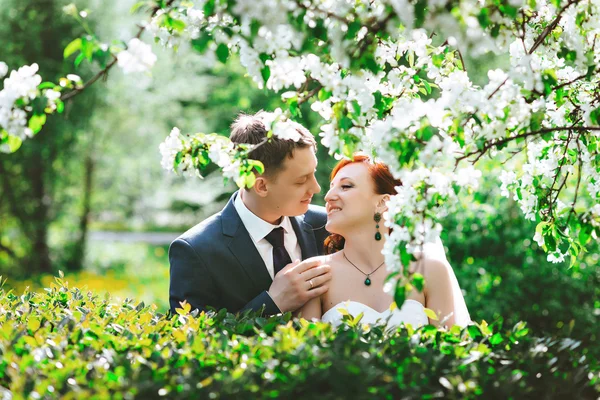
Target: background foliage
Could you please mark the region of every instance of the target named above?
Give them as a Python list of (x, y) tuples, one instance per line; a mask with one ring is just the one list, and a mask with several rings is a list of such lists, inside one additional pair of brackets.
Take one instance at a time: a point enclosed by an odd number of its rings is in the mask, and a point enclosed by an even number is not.
[[(158, 146), (171, 126), (179, 126), (183, 131), (228, 133), (228, 127), (239, 111), (271, 110), (279, 105), (279, 96), (255, 88), (234, 57), (224, 66), (183, 47), (176, 53), (156, 48), (160, 58), (151, 75), (132, 78), (114, 70), (105, 83), (100, 82), (68, 105), (64, 115), (51, 117), (44, 130), (14, 155), (0, 154), (0, 272), (9, 279), (4, 289), (15, 288), (14, 294), (3, 293), (3, 322), (15, 317), (16, 325), (2, 323), (2, 345), (17, 344), (23, 353), (13, 353), (24, 366), (23, 391), (42, 390), (29, 374), (35, 349), (64, 357), (75, 355), (42, 343), (36, 338), (55, 334), (48, 321), (62, 321), (68, 308), (79, 317), (66, 320), (60, 334), (77, 335), (73, 341), (91, 349), (88, 358), (102, 353), (98, 346), (111, 342), (109, 369), (94, 365), (93, 375), (112, 382), (105, 390), (158, 390), (163, 383), (171, 390), (189, 390), (190, 381), (201, 382), (198, 363), (181, 373), (181, 382), (160, 380), (184, 358), (168, 359), (179, 348), (196, 352), (217, 330), (208, 319), (198, 322), (209, 331), (199, 336), (190, 335), (158, 355), (151, 352), (145, 358), (166, 368), (152, 387), (132, 389), (151, 375), (140, 363), (133, 381), (127, 381), (124, 361), (136, 328), (120, 329), (143, 318), (161, 319), (146, 309), (134, 311), (136, 302), (122, 303), (108, 331), (106, 325), (80, 326), (81, 312), (70, 301), (83, 302), (87, 295), (56, 289), (44, 299), (30, 293), (20, 297), (27, 286), (37, 290), (49, 286), (58, 270), (65, 271), (71, 286), (85, 287), (99, 294), (108, 291), (120, 298), (132, 297), (155, 305), (158, 312), (168, 309), (168, 232), (173, 237), (222, 207), (234, 188), (215, 174), (202, 181), (170, 177), (160, 170)], [(478, 195), (462, 194), (461, 205), (444, 222), (443, 240), (474, 320), (493, 323), (502, 336), (520, 321), (526, 321), (530, 336), (569, 337), (583, 342), (576, 352), (593, 360), (599, 356), (598, 331), (600, 324), (600, 277), (598, 244), (580, 256), (574, 266), (547, 263), (545, 255), (530, 238), (535, 226), (524, 219), (515, 202), (499, 197), (499, 182), (487, 180)], [(37, 61), (43, 76), (52, 79), (73, 69), (63, 61), (62, 50), (69, 40), (81, 34), (81, 28), (60, 11), (67, 1), (0, 0), (0, 59), (13, 67)], [(252, 334), (254, 324), (270, 326), (270, 334), (282, 336), (279, 330), (305, 330), (307, 348), (332, 348), (347, 340), (356, 352), (344, 353), (346, 370), (334, 372), (349, 378), (366, 365), (360, 354), (380, 349), (363, 347), (362, 335), (380, 335), (349, 330), (336, 340), (324, 326), (275, 328), (272, 320), (235, 323), (222, 314), (216, 319), (244, 337), (233, 351), (236, 367), (251, 347), (269, 343), (270, 338)], [(103, 10), (88, 17), (101, 37), (131, 38), (138, 17), (128, 16), (129, 2), (111, 2), (77, 1), (79, 9)], [(472, 367), (461, 368), (456, 381), (474, 379), (483, 390), (513, 375), (518, 368), (485, 374), (484, 361), (475, 364), (482, 375), (477, 377)], [(539, 360), (530, 350), (538, 344), (528, 337), (515, 351), (518, 359), (534, 362), (521, 381), (536, 388), (534, 369), (552, 358), (543, 354)], [(314, 202), (322, 205), (333, 161), (322, 148), (319, 152), (318, 179), (323, 189)], [(215, 353), (203, 361), (212, 368), (217, 381), (225, 382), (237, 372)], [(327, 356), (299, 351), (286, 362), (331, 368)], [(475, 82), (485, 84), (489, 55), (465, 62)], [(441, 343), (424, 334), (429, 344), (425, 351), (441, 365), (460, 363), (442, 351)], [(418, 374), (417, 364), (397, 365), (382, 358), (376, 368)], [(130, 240), (130, 232), (167, 232), (160, 242)], [(320, 130), (312, 112), (303, 104), (302, 122), (313, 132)], [(571, 357), (572, 370), (561, 364), (568, 378), (552, 388), (581, 381)], [(249, 390), (266, 372), (257, 360), (255, 372), (244, 378)], [(86, 300), (93, 316), (105, 316), (101, 300)], [(215, 335), (208, 345), (216, 349), (235, 337)], [(54, 383), (68, 375), (55, 369), (45, 377)], [(418, 351), (408, 345), (406, 332), (399, 334), (402, 351)], [(422, 387), (450, 393), (438, 380)], [(96, 71), (84, 63), (78, 73), (88, 77)], [(490, 160), (482, 167), (491, 172), (501, 167)], [(117, 234), (115, 241), (101, 239), (107, 230)], [(57, 314), (48, 314), (47, 303), (58, 304)], [(32, 317), (38, 318), (39, 330), (28, 327)], [(170, 334), (178, 330), (161, 321), (164, 330)], [(279, 338), (281, 357), (289, 344)], [(521, 387), (519, 382), (506, 386), (509, 391)], [(146, 148), (132, 157), (130, 148)], [(8, 360), (4, 358), (1, 365), (6, 371)], [(492, 352), (504, 352), (500, 344)], [(559, 341), (548, 347), (561, 348)]]

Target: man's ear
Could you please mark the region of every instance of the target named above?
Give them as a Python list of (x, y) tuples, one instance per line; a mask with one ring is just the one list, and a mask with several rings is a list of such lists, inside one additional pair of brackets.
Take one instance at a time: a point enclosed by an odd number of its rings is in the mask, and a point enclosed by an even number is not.
[(267, 183), (267, 178), (262, 175), (258, 175), (256, 179), (255, 183), (252, 189), (253, 189), (256, 194), (261, 197), (266, 197), (268, 193)]

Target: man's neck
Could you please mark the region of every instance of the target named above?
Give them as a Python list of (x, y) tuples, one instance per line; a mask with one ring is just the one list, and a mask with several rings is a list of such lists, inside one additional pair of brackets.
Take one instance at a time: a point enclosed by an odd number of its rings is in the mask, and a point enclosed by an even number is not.
[(268, 211), (268, 207), (261, 203), (260, 199), (258, 199), (245, 190), (238, 191), (242, 201), (246, 207), (255, 215), (265, 221), (273, 225), (278, 225), (282, 220), (283, 216), (280, 215), (278, 216)]

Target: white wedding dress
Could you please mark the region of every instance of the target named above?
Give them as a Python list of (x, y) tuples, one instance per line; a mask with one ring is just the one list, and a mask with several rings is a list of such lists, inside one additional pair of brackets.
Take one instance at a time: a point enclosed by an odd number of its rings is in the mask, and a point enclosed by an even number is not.
[(343, 321), (343, 314), (339, 309), (341, 308), (347, 310), (349, 314), (355, 317), (362, 313), (364, 313), (360, 323), (373, 324), (387, 324), (387, 328), (395, 328), (399, 326), (403, 323), (412, 325), (414, 328), (425, 325), (429, 323), (427, 315), (425, 314), (424, 307), (420, 302), (407, 298), (401, 308), (390, 309), (380, 312), (362, 303), (351, 300), (339, 303), (327, 311), (322, 317), (322, 321), (330, 323), (336, 328)]
[[(360, 302), (350, 300), (339, 303), (330, 309), (322, 316), (321, 321), (330, 323), (334, 326), (338, 326), (343, 321), (343, 314), (338, 310), (341, 308), (347, 310), (349, 314), (355, 317), (361, 313), (364, 313), (360, 323), (374, 324), (379, 323), (387, 323), (388, 328), (394, 328), (399, 326), (403, 323), (412, 325), (415, 328), (429, 324), (429, 320), (425, 312), (425, 308), (418, 300), (406, 299), (401, 308), (390, 309), (380, 312)], [(472, 323), (463, 295), (453, 270), (450, 267), (453, 298), (453, 306), (454, 324), (464, 327)], [(427, 257), (431, 259), (438, 259), (447, 263), (444, 247), (439, 237), (433, 243), (427, 243), (423, 246), (422, 253)], [(421, 258), (420, 251), (417, 255)]]

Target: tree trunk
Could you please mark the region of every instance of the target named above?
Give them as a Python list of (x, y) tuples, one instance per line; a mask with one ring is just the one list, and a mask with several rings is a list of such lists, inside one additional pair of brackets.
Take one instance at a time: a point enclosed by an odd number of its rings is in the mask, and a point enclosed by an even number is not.
[(52, 273), (52, 265), (50, 259), (50, 253), (48, 244), (49, 210), (49, 205), (50, 199), (46, 192), (46, 185), (45, 185), (42, 160), (40, 160), (38, 164), (31, 169), (30, 178), (32, 185), (32, 192), (36, 205), (32, 217), (32, 222), (34, 226), (32, 241), (32, 252), (30, 259), (31, 264), (29, 270), (36, 273)]
[(79, 236), (77, 240), (73, 245), (73, 249), (67, 264), (69, 271), (81, 271), (83, 268), (83, 264), (85, 256), (86, 243), (89, 229), (89, 223), (91, 212), (91, 206), (93, 187), (93, 179), (95, 167), (96, 164), (93, 155), (93, 145), (91, 148), (85, 159), (84, 166), (84, 177), (83, 188), (82, 211), (79, 222)]

